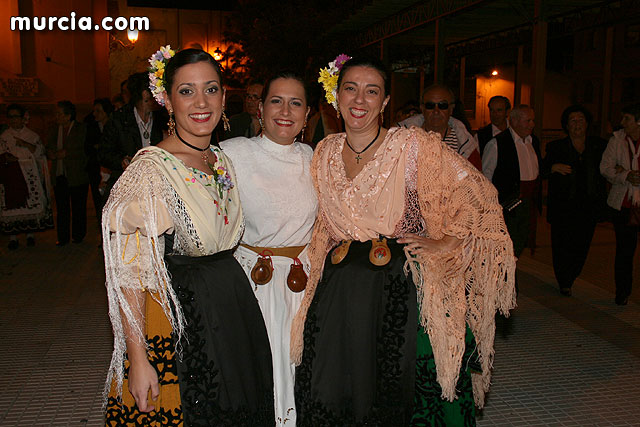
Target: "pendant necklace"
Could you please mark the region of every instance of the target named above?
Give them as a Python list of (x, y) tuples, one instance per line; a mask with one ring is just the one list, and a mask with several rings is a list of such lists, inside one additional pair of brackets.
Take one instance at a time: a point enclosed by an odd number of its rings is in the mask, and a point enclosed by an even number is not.
[(359, 161), (363, 158), (359, 155), (363, 153), (372, 146), (379, 136), (381, 131), (381, 126), (379, 126), (378, 131), (375, 137), (374, 138), (364, 149), (360, 151), (356, 151), (350, 144), (347, 137), (345, 137), (345, 141), (347, 145), (356, 155), (355, 158), (358, 165)]
[(149, 129), (151, 123), (151, 119), (146, 125), (145, 123), (141, 118), (139, 123), (140, 123), (143, 129), (143, 138), (146, 140), (148, 140), (150, 136)]
[(214, 165), (210, 163), (207, 155), (207, 151), (210, 149), (210, 145), (204, 148), (200, 148), (191, 144), (186, 141), (179, 135), (178, 130), (179, 129), (175, 128), (175, 134), (180, 141), (185, 145), (190, 148), (198, 151), (201, 152), (201, 156), (205, 165), (212, 171), (214, 171)]

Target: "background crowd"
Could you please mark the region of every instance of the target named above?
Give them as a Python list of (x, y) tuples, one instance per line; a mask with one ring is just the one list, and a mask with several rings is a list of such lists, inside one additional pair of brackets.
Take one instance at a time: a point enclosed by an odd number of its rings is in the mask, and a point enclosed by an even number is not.
[[(617, 304), (626, 304), (631, 291), (633, 260), (638, 238), (638, 207), (640, 201), (638, 157), (640, 136), (640, 104), (632, 104), (623, 109), (620, 125), (607, 142), (591, 133), (592, 114), (580, 105), (567, 106), (560, 119), (566, 137), (541, 145), (537, 136), (532, 134), (535, 117), (532, 109), (527, 106), (512, 107), (508, 96), (493, 96), (489, 102), (490, 122), (480, 129), (472, 130), (452, 89), (435, 84), (417, 96), (420, 102), (410, 101), (394, 112), (392, 125), (415, 126), (439, 133), (446, 143), (484, 173), (497, 187), (517, 257), (527, 247), (535, 250), (536, 220), (546, 199), (546, 219), (550, 223), (554, 270), (561, 295), (570, 296), (572, 286), (584, 265), (596, 224), (605, 221), (613, 222), (616, 239), (615, 279)], [(111, 99), (103, 98), (94, 100), (92, 113), (83, 118), (77, 118), (74, 104), (64, 100), (57, 103), (54, 126), (47, 135), (37, 135), (28, 128), (29, 111), (17, 104), (7, 105), (5, 122), (0, 137), (0, 231), (9, 236), (9, 249), (16, 250), (20, 245), (19, 235), (25, 234), (24, 245), (36, 245), (36, 233), (53, 227), (52, 206), (56, 209), (57, 246), (82, 242), (87, 232), (86, 210), (89, 191), (98, 218), (109, 191), (140, 148), (157, 144), (168, 132), (166, 111), (160, 108), (149, 93), (146, 73), (136, 73), (121, 83), (121, 91)], [(225, 132), (220, 124), (212, 137), (212, 143), (239, 136), (250, 137), (260, 134), (258, 103), (263, 89), (262, 82), (255, 80), (246, 87), (243, 110), (230, 117), (231, 129)], [(342, 130), (342, 122), (319, 92), (311, 91), (309, 117), (301, 133), (304, 142), (312, 147), (325, 136)], [(548, 180), (548, 188), (543, 198), (543, 180)]]

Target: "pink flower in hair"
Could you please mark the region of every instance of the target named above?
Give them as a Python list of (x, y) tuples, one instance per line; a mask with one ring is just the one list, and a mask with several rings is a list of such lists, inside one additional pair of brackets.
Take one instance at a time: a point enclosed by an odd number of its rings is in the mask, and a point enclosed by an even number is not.
[(341, 70), (343, 66), (348, 60), (352, 59), (351, 57), (345, 54), (341, 54), (337, 56), (335, 60), (335, 65), (338, 70)]

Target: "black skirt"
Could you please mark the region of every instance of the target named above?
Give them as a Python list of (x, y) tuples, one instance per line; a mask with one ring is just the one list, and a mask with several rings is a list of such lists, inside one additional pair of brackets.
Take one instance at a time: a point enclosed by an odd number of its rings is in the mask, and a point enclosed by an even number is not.
[(178, 347), (177, 367), (184, 423), (190, 426), (274, 426), (274, 402), (271, 354), (267, 333), (259, 306), (244, 272), (233, 256), (231, 251), (224, 251), (211, 256), (197, 257), (166, 255), (165, 260), (187, 322), (185, 334)]
[(332, 264), (329, 255), (325, 261), (324, 273), (308, 312), (304, 334), (304, 350), (301, 364), (296, 371), (296, 402), (299, 426), (377, 425), (382, 426), (408, 425), (411, 421), (414, 404), (414, 394), (418, 314), (415, 285), (410, 277), (404, 276), (403, 267), (406, 259), (403, 246), (390, 239), (388, 244), (392, 254), (391, 260), (386, 266), (376, 267), (368, 260), (372, 242), (353, 242), (345, 259), (337, 265)]

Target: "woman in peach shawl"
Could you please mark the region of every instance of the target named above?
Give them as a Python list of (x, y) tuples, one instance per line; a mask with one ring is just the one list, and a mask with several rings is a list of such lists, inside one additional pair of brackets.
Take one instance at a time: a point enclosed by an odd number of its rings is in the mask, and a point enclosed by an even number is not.
[(334, 105), (344, 119), (346, 132), (328, 136), (317, 147), (312, 164), (312, 173), (319, 200), (319, 212), (309, 250), (311, 271), (305, 297), (292, 327), (292, 357), (299, 365), (296, 372), (296, 400), (299, 426), (346, 425), (475, 425), (474, 401), (481, 408), (490, 383), (496, 309), (506, 315), (515, 304), (514, 278), (515, 260), (495, 189), (469, 162), (446, 147), (438, 135), (415, 128), (383, 128), (378, 121), (389, 99), (387, 73), (377, 60), (348, 59), (341, 55), (320, 77), (324, 81), (340, 68)]

